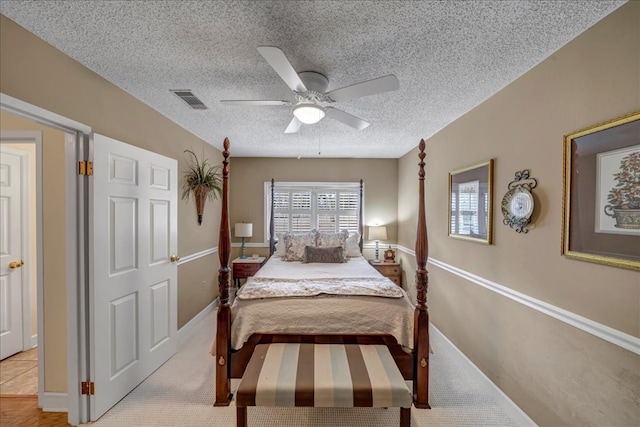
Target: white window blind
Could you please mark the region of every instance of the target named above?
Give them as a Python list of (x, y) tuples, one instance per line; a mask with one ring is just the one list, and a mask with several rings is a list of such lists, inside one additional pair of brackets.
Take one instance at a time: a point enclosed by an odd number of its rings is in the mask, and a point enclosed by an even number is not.
[(456, 184), (456, 188), (453, 189), (451, 200), (451, 228), (450, 232), (453, 234), (476, 236), (481, 235), (486, 232), (488, 225), (488, 199), (487, 188), (475, 179), (474, 181)]
[[(288, 232), (302, 232), (314, 229), (326, 232), (335, 232), (346, 229), (350, 232), (357, 232), (359, 223), (360, 183), (276, 183), (274, 190), (274, 225), (276, 233)], [(270, 204), (271, 192), (271, 183), (265, 183), (265, 202), (266, 211), (265, 220), (266, 240), (268, 237), (271, 208)]]

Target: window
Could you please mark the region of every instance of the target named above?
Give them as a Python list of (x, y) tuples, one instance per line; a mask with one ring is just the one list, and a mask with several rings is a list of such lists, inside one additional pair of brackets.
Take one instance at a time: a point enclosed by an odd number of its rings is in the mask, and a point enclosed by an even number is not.
[(478, 235), (478, 214), (477, 210), (478, 202), (478, 193), (479, 181), (472, 181), (458, 184), (458, 201), (459, 207), (456, 220), (452, 222), (452, 227), (455, 223), (459, 228), (458, 230), (454, 230), (457, 234), (468, 235)]
[(450, 234), (477, 236), (486, 233), (487, 228), (488, 208), (488, 198), (486, 195), (486, 186), (482, 185), (479, 181), (475, 180), (456, 184), (453, 193), (457, 196), (451, 198), (451, 211)]
[[(357, 232), (360, 223), (359, 214), (360, 183), (275, 183), (274, 192), (274, 224), (276, 233), (289, 232), (302, 232), (314, 229), (326, 232), (335, 232), (346, 229), (351, 233)], [(271, 207), (270, 203), (271, 191), (271, 182), (266, 182), (265, 187), (265, 241), (269, 239), (269, 234)]]

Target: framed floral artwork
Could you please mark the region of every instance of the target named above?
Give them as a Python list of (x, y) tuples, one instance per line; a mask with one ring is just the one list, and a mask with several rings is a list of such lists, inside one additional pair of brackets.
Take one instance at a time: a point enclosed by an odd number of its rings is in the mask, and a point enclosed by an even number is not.
[(619, 267), (640, 270), (640, 111), (572, 133), (564, 137), (563, 230), (562, 253), (567, 257)]

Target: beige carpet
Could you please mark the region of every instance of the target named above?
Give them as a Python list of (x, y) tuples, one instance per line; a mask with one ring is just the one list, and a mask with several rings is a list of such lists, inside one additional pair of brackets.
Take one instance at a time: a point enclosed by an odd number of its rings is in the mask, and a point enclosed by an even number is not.
[[(233, 401), (229, 407), (214, 407), (214, 361), (208, 352), (215, 333), (215, 310), (197, 323), (188, 334), (177, 354), (154, 373), (96, 422), (90, 424), (97, 427), (129, 426), (236, 426), (236, 409)], [(444, 426), (448, 427), (465, 426), (530, 426), (535, 424), (504, 396), (437, 331), (432, 329), (431, 340), (433, 351), (430, 362), (430, 402), (432, 409), (428, 410), (412, 409), (411, 427), (426, 426)], [(261, 408), (249, 407), (248, 412), (249, 426), (264, 427), (306, 426), (325, 427), (347, 426), (382, 427), (399, 425), (399, 408)], [(237, 388), (239, 381), (233, 380), (232, 392)]]

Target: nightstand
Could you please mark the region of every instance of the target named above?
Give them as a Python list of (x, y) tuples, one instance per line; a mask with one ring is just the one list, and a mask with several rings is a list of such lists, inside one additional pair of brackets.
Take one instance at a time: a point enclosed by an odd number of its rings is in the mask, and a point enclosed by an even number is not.
[(398, 286), (402, 287), (402, 271), (399, 263), (395, 262), (384, 262), (374, 263), (373, 261), (369, 261), (371, 266), (373, 266), (377, 270), (384, 276), (388, 278), (398, 285)]
[(238, 288), (240, 284), (240, 279), (246, 279), (255, 275), (255, 274), (262, 266), (265, 263), (266, 259), (265, 257), (259, 257), (255, 259), (253, 258), (237, 258), (232, 261), (233, 275), (234, 283), (236, 288)]

